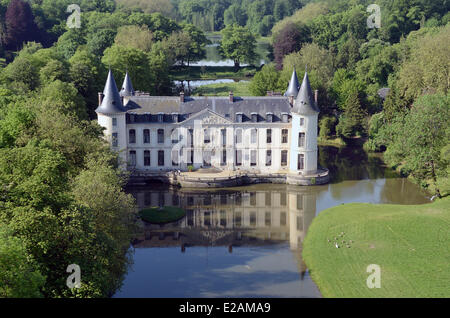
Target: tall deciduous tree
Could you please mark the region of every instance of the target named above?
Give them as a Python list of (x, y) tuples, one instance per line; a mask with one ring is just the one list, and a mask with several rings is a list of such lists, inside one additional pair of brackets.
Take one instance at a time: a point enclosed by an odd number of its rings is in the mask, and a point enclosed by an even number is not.
[(284, 56), (290, 53), (298, 51), (301, 49), (303, 43), (309, 41), (309, 32), (307, 28), (303, 26), (299, 27), (292, 23), (289, 23), (284, 27), (274, 39), (273, 48), (274, 46), (274, 55), (277, 69), (279, 70), (282, 69)]
[(433, 94), (419, 97), (404, 118), (398, 117), (395, 123), (391, 125), (388, 129), (393, 130), (391, 134), (393, 138), (392, 142), (387, 146), (386, 157), (389, 162), (396, 165), (403, 164), (405, 169), (418, 179), (423, 180), (431, 179), (437, 195), (441, 195), (437, 182), (437, 178), (443, 175), (447, 178), (448, 158), (442, 155), (444, 147), (448, 146), (448, 142), (450, 138), (450, 100), (449, 94), (445, 95), (441, 94)]
[(39, 31), (35, 22), (34, 21), (34, 16), (28, 2), (21, 0), (12, 0), (9, 4), (5, 15), (6, 33), (6, 47), (11, 50), (19, 50), (24, 42), (33, 41), (39, 41)]
[(219, 50), (223, 56), (233, 60), (236, 68), (239, 68), (241, 62), (253, 63), (257, 55), (255, 51), (256, 49), (256, 38), (247, 28), (238, 26), (237, 23), (233, 25), (229, 26), (222, 30), (222, 40), (220, 44)]

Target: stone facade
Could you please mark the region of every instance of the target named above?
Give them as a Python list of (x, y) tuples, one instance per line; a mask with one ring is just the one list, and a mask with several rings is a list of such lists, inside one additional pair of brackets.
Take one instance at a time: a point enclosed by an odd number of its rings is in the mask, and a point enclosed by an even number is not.
[[(99, 93), (98, 122), (104, 128), (105, 138), (110, 142), (112, 149), (118, 152), (122, 161), (122, 167), (137, 175), (150, 177), (156, 173), (162, 176), (173, 171), (188, 171), (193, 169), (214, 167), (223, 171), (235, 171), (242, 180), (245, 173), (263, 176), (282, 174), (287, 181), (287, 175), (293, 175), (293, 179), (314, 177), (317, 171), (317, 131), (318, 109), (312, 94), (307, 73), (297, 94), (295, 94), (298, 81), (294, 70), (290, 86), (287, 92), (288, 96), (256, 97), (234, 97), (232, 93), (227, 97), (185, 97), (183, 92), (179, 97), (150, 96), (134, 92), (128, 72), (120, 93), (110, 70), (103, 94)], [(230, 179), (236, 179), (237, 175), (229, 175)]]

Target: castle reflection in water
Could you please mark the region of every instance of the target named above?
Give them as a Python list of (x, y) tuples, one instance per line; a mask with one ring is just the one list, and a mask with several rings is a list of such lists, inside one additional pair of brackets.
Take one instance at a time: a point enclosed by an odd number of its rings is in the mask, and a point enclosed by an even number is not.
[(128, 189), (135, 198), (139, 209), (154, 206), (178, 206), (186, 210), (186, 216), (179, 221), (163, 225), (151, 224), (146, 224), (142, 232), (133, 243), (134, 248), (165, 247), (172, 247), (179, 246), (181, 252), (185, 252), (191, 246), (224, 246), (232, 254), (233, 247), (244, 246), (259, 246), (279, 243), (288, 241), (292, 251), (297, 251), (300, 258), (301, 246), (307, 230), (316, 214), (316, 197), (322, 187), (302, 187), (282, 185), (259, 185), (232, 190), (220, 191), (179, 190), (156, 185), (151, 187)]

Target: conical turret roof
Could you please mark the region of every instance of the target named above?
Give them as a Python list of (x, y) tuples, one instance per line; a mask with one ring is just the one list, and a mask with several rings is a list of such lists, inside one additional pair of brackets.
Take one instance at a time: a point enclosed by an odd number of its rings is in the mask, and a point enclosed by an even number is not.
[(300, 88), (300, 83), (299, 83), (295, 68), (294, 67), (293, 71), (289, 84), (288, 88), (284, 95), (284, 96), (288, 97), (290, 96), (294, 96), (294, 98), (296, 98), (299, 90)]
[(124, 112), (127, 110), (123, 107), (121, 98), (115, 81), (111, 70), (109, 70), (108, 76), (103, 93), (103, 99), (101, 104), (96, 110), (97, 113), (117, 113)]
[(120, 93), (120, 96), (134, 96), (135, 94), (130, 77), (128, 72), (127, 70), (125, 77)]
[(315, 103), (307, 72), (305, 70), (305, 73), (302, 84), (299, 91), (293, 107), (293, 112), (304, 115), (308, 115), (318, 113), (320, 112), (316, 104)]

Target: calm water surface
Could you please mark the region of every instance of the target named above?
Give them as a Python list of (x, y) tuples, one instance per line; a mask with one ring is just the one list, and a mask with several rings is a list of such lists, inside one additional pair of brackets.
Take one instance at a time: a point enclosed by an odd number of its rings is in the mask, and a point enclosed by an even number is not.
[(162, 226), (147, 224), (131, 248), (134, 262), (124, 280), (123, 286), (114, 297), (320, 297), (320, 293), (311, 278), (301, 256), (303, 240), (314, 217), (323, 210), (343, 203), (358, 202), (408, 204), (421, 204), (429, 202), (429, 196), (412, 183), (385, 168), (379, 157), (369, 156), (360, 149), (350, 148), (319, 147), (319, 160), (321, 165), (330, 169), (332, 180), (329, 185), (308, 187), (266, 184), (211, 191), (178, 189), (156, 184), (129, 190), (135, 197), (140, 208), (162, 204), (182, 206), (188, 214), (180, 221)]

